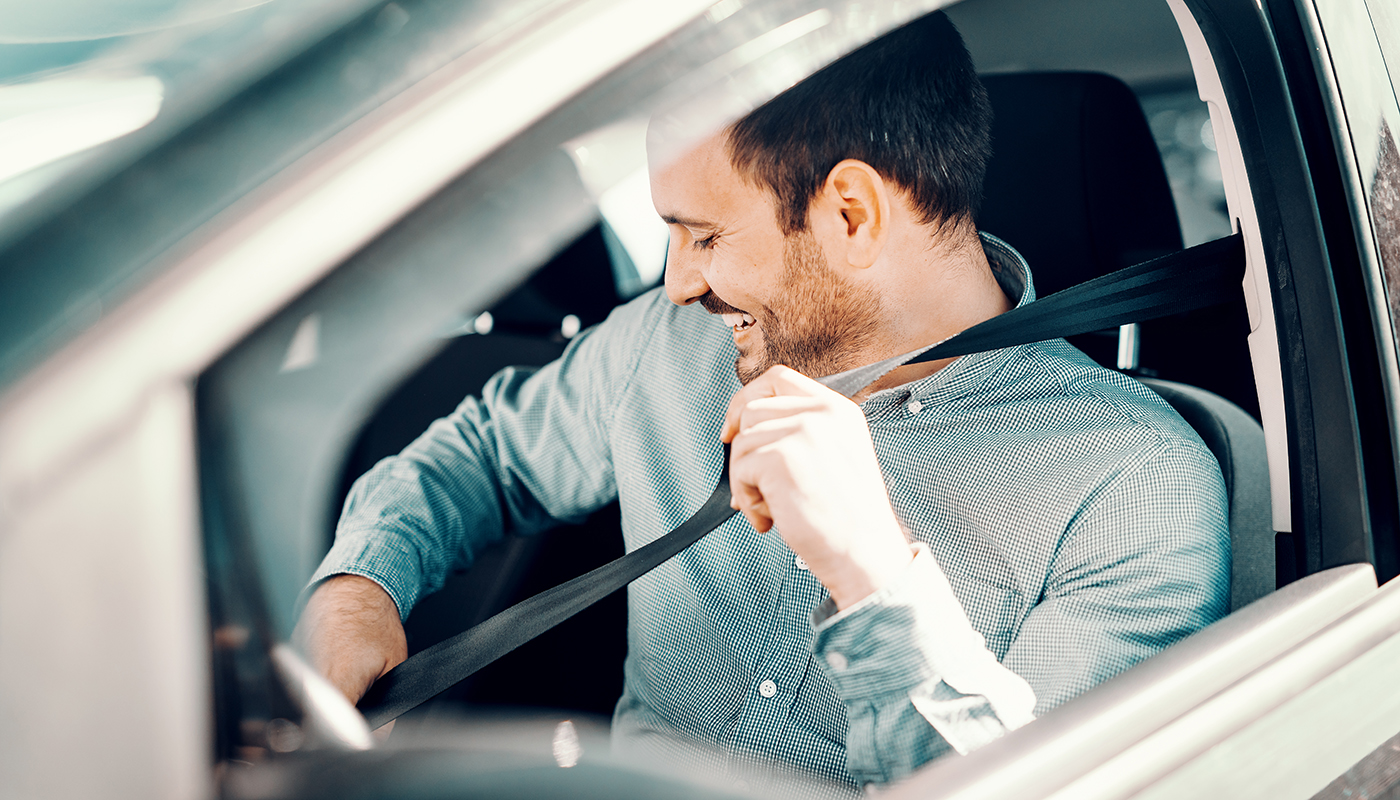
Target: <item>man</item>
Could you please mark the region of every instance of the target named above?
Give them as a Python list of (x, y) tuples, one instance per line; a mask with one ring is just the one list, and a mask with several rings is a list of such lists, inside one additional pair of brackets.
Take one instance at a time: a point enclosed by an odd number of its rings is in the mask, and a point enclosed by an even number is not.
[(653, 541), (685, 519), (707, 498), (721, 469), (721, 440), (730, 442), (734, 505), (744, 513), (629, 588), (629, 652), (613, 729), (618, 746), (638, 754), (670, 752), (677, 738), (711, 745), (710, 764), (752, 784), (770, 764), (787, 765), (849, 787), (898, 779), (941, 753), (970, 751), (1224, 614), (1229, 602), (1224, 488), (1215, 461), (1188, 426), (1148, 389), (1094, 364), (1060, 340), (897, 369), (848, 400), (812, 380), (928, 345), (1034, 298), (1028, 268), (1011, 247), (977, 232), (971, 220), (990, 146), (988, 103), (957, 33), (941, 14), (925, 18), (836, 62), (716, 135), (682, 147), (678, 158), (653, 161), (652, 198), (672, 231), (665, 288), (629, 303), (573, 343), (560, 360), (536, 372), (506, 370), (398, 456), (378, 465), (355, 486), (297, 633), (315, 664), (352, 699), (405, 656), (401, 618), (479, 547), (508, 532), (530, 534), (620, 498), (628, 549)]

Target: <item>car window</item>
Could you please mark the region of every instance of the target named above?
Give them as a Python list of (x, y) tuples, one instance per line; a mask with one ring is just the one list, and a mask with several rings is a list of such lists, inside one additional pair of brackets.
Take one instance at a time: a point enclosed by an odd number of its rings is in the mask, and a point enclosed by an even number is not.
[[(314, 39), (357, 11), (353, 5), (327, 17), (329, 3), (307, 0), (270, 4), (240, 0), (203, 0), (188, 3), (63, 0), (8, 7), (0, 28), (0, 153), (0, 230), (9, 233), (6, 216), (43, 189), (85, 163), (119, 158), (116, 149), (93, 147), (143, 128), (159, 117), (167, 132), (198, 109), (241, 87), (237, 76), (253, 75), (296, 52), (299, 36), (288, 40), (277, 32), (300, 29)], [(131, 95), (140, 95), (150, 113), (132, 113)], [(158, 140), (147, 137), (148, 148)]]
[(1400, 785), (1400, 734), (1387, 741), (1335, 779), (1315, 795), (1312, 800), (1347, 800), (1358, 797), (1376, 798), (1394, 795), (1396, 787)]
[[(1114, 5), (1112, 13), (1078, 4), (1066, 7), (1006, 0), (978, 0), (955, 5), (947, 11), (965, 37), (983, 75), (1044, 70), (1077, 70), (1103, 72), (1124, 80), (1138, 95), (1164, 160), (1186, 247), (1226, 235), (1233, 229), (1224, 211), (1224, 189), (1206, 107), (1196, 89), (1187, 52), (1166, 3), (1149, 0), (1128, 0)], [(1055, 35), (1031, 35), (1029, 31), (1052, 31)], [(1092, 16), (1093, 24), (1082, 25), (1086, 13)]]
[[(1331, 117), (1345, 181), (1355, 241), (1375, 335), (1384, 399), (1359, 410), (1372, 412), (1381, 420), (1389, 417), (1390, 453), (1374, 452), (1367, 470), (1378, 476), (1387, 474), (1400, 444), (1400, 373), (1396, 354), (1400, 346), (1400, 151), (1396, 150), (1400, 127), (1400, 110), (1392, 80), (1395, 54), (1382, 50), (1382, 32), (1395, 22), (1391, 9), (1379, 15), (1362, 0), (1329, 0), (1317, 3), (1316, 8), (1337, 95)], [(1391, 536), (1378, 533), (1371, 549), (1380, 574), (1386, 578), (1400, 569)], [(1384, 521), (1394, 514), (1395, 502), (1378, 500), (1370, 515), (1378, 531), (1387, 527)], [(1381, 445), (1375, 435), (1369, 437), (1373, 450)]]
[(1366, 6), (1383, 53), (1392, 88), (1400, 87), (1400, 7), (1393, 3), (1384, 2), (1384, 0), (1366, 0)]
[[(877, 10), (782, 2), (723, 3), (517, 136), (354, 256), (200, 376), (198, 390), (203, 477), (207, 494), (205, 529), (217, 626), (262, 629), (281, 640), (290, 634), (298, 594), (325, 550), (328, 521), (337, 511), (324, 502), (335, 493), (348, 444), (383, 397), (419, 364), (464, 333), (511, 322), (497, 304), (531, 273), (597, 224), (612, 265), (610, 294), (624, 296), (657, 279), (664, 240), (656, 234), (649, 200), (638, 178), (647, 167), (642, 135), (648, 118), (658, 113), (683, 116), (694, 130), (713, 129), (872, 37), (939, 4), (930, 2)], [(499, 320), (482, 317), (485, 310), (499, 310)]]
[(1232, 231), (1232, 224), (1226, 208), (1224, 184), (1208, 107), (1193, 88), (1182, 90), (1169, 90), (1144, 93), (1142, 103), (1155, 139), (1162, 153), (1181, 225), (1184, 245), (1190, 246), (1229, 235)]
[[(1377, 133), (1375, 170), (1370, 177), (1367, 195), (1390, 302), (1392, 325), (1397, 325), (1397, 311), (1400, 307), (1400, 151), (1397, 147), (1400, 135), (1394, 119), (1384, 119)], [(1391, 89), (1391, 101), (1400, 91), (1400, 5), (1369, 0), (1367, 6), (1381, 50)], [(1382, 91), (1380, 101), (1384, 107), (1384, 95)]]
[(1400, 129), (1400, 112), (1391, 78), (1396, 66), (1387, 64), (1378, 35), (1382, 27), (1392, 25), (1394, 12), (1388, 9), (1376, 17), (1381, 25), (1373, 25), (1371, 9), (1361, 0), (1326, 0), (1316, 5), (1328, 48), (1328, 53), (1337, 83), (1344, 129), (1337, 132), (1347, 140), (1359, 182), (1358, 221), (1370, 220), (1374, 228), (1357, 230), (1365, 250), (1381, 260), (1391, 329), (1385, 338), (1395, 343), (1395, 321), (1400, 318), (1400, 264), (1395, 263), (1397, 213), (1393, 199), (1400, 188), (1400, 164), (1396, 157), (1396, 138)]

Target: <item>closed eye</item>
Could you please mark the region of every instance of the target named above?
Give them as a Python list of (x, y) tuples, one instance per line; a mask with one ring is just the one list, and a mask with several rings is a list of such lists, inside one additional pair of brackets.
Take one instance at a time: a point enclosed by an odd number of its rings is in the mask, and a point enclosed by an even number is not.
[(718, 238), (718, 234), (713, 234), (705, 238), (697, 240), (692, 243), (692, 247), (702, 250), (711, 249)]

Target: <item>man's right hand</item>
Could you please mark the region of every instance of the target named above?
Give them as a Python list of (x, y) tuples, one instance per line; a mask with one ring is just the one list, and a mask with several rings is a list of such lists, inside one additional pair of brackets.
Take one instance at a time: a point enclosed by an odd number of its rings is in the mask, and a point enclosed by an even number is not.
[(376, 582), (357, 575), (341, 574), (330, 577), (318, 586), (309, 600), (293, 632), (293, 641), (310, 663), (353, 703), (357, 703), (374, 681), (407, 658), (406, 638), (397, 607), (390, 595)]

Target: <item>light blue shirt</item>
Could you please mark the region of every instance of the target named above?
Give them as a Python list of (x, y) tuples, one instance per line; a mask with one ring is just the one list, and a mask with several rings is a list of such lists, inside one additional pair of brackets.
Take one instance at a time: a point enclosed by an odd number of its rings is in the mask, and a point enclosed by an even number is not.
[[(783, 765), (851, 789), (897, 779), (944, 752), (972, 750), (1227, 613), (1229, 554), (1225, 491), (1216, 461), (1191, 428), (1147, 387), (1095, 364), (1061, 339), (966, 356), (928, 378), (874, 394), (862, 404), (895, 512), (917, 543), (916, 556), (900, 579), (850, 609), (835, 614), (824, 589), (777, 535), (758, 535), (741, 515), (629, 587), (628, 657), (613, 726), (616, 746), (637, 754), (676, 755), (761, 789)], [(530, 535), (619, 499), (628, 551), (666, 534), (703, 504), (720, 475), (722, 451), (718, 436), (728, 400), (739, 388), (731, 330), (697, 305), (677, 308), (659, 290), (640, 296), (573, 341), (560, 359), (540, 369), (505, 369), (397, 456), (384, 460), (354, 484), (331, 549), (312, 581), (346, 571), (382, 583), (406, 618), (416, 601), (504, 534)], [(1008, 245), (984, 236), (985, 248), (1006, 294), (1024, 304), (1034, 298), (1027, 265)]]

